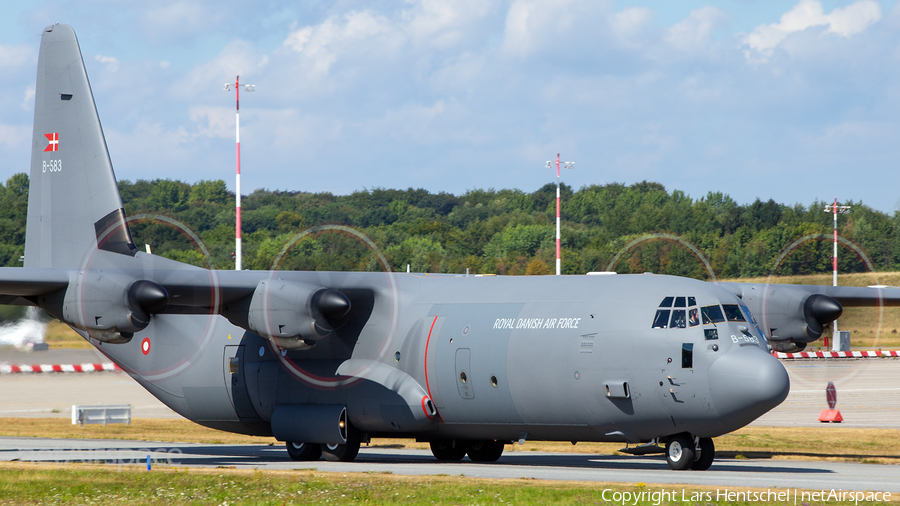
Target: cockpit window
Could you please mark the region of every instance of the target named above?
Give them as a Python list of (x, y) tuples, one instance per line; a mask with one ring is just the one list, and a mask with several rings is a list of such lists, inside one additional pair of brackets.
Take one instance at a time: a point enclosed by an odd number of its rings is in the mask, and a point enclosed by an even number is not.
[(652, 328), (660, 328), (664, 329), (667, 328), (669, 320), (670, 310), (657, 310), (654, 320)]
[(739, 308), (737, 304), (724, 304), (722, 305), (727, 320), (731, 322), (744, 322), (746, 321)]
[(743, 311), (748, 320), (755, 325), (758, 326), (757, 322), (750, 311), (748, 307), (744, 305), (740, 305), (740, 307)]
[(751, 322), (756, 329), (760, 336), (761, 336), (765, 342), (766, 340), (765, 334), (763, 334), (757, 322), (747, 306), (741, 304), (740, 308), (745, 316), (749, 322)]
[(672, 315), (670, 324), (670, 328), (686, 328), (686, 311), (682, 309), (677, 309), (672, 311)]
[(700, 324), (698, 309), (696, 308), (691, 308), (688, 313), (688, 319), (690, 327), (694, 327)]
[(703, 323), (706, 324), (724, 322), (725, 318), (719, 305), (712, 305), (708, 306), (705, 306), (701, 308)]
[[(652, 328), (685, 328), (689, 325), (693, 327), (700, 325), (700, 314), (697, 307), (691, 307), (696, 305), (696, 298), (685, 296), (666, 296), (661, 302), (654, 318)], [(683, 308), (681, 309), (666, 309), (668, 308)]]

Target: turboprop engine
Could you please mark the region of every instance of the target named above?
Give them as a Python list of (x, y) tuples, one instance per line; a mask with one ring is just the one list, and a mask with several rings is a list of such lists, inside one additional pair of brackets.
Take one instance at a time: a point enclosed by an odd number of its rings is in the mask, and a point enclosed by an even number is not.
[(261, 336), (273, 339), (279, 347), (286, 349), (304, 349), (314, 346), (317, 340), (327, 337), (333, 332), (335, 324), (350, 311), (350, 302), (347, 296), (336, 290), (300, 282), (294, 282), (275, 279), (259, 281), (250, 301), (246, 328)]
[(843, 308), (839, 301), (826, 295), (811, 293), (806, 288), (781, 285), (762, 285), (758, 287), (750, 286), (744, 290), (741, 297), (758, 321), (773, 348), (781, 352), (794, 352), (803, 350), (807, 344), (821, 338), (825, 325), (837, 319), (842, 314)]
[(75, 327), (86, 331), (97, 340), (109, 343), (126, 343), (130, 341), (134, 333), (143, 330), (150, 324), (151, 315), (163, 311), (168, 302), (168, 294), (165, 288), (154, 282), (146, 280), (137, 280), (118, 274), (107, 273), (101, 270), (80, 271), (77, 282), (70, 284), (65, 294), (62, 307), (62, 319)]

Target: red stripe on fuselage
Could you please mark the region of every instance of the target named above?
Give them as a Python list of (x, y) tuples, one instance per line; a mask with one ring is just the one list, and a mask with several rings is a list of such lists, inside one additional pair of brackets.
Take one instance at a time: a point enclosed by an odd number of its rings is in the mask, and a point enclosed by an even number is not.
[[(428, 352), (430, 340), (433, 330), (435, 324), (439, 316), (435, 316), (430, 328), (428, 336), (426, 342), (426, 346), (424, 364), (426, 387), (429, 396), (433, 401), (433, 396), (431, 395), (429, 382), (428, 379)], [(439, 412), (437, 414), (439, 419), (443, 422)]]

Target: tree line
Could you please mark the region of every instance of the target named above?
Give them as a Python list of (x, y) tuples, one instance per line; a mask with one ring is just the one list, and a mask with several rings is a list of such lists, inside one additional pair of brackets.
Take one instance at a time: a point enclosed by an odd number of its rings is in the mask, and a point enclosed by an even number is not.
[[(552, 274), (555, 270), (555, 183), (549, 183), (533, 192), (511, 189), (474, 189), (460, 195), (416, 189), (369, 189), (342, 196), (327, 193), (257, 190), (242, 199), (244, 269), (367, 271), (391, 270), (437, 273), (484, 273), (512, 275)], [(742, 206), (723, 193), (711, 192), (698, 200), (657, 183), (644, 181), (630, 185), (615, 183), (574, 188), (562, 184), (562, 270), (565, 275), (608, 270), (624, 273), (655, 272), (703, 279), (820, 273), (831, 271), (832, 215), (824, 212), (825, 202), (791, 206), (761, 199)], [(118, 183), (135, 242), (142, 250), (147, 243), (155, 254), (204, 267), (232, 270), (234, 247), (234, 197), (223, 180), (201, 181), (194, 184), (170, 180), (123, 180)], [(839, 235), (848, 242), (840, 250), (840, 272), (900, 270), (900, 212), (890, 216), (858, 202), (844, 202), (854, 207), (850, 214), (839, 216)], [(28, 176), (16, 173), (0, 189), (0, 265), (19, 266), (24, 247)]]

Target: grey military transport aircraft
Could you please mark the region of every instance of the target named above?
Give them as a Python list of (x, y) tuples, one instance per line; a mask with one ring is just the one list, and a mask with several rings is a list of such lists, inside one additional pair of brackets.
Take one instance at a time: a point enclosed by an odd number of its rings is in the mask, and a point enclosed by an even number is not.
[(822, 336), (823, 326), (841, 315), (842, 304), (869, 305), (899, 301), (889, 290), (753, 284), (719, 284), (663, 275), (505, 276), (426, 276), (413, 273), (220, 271), (195, 267), (140, 251), (133, 243), (75, 32), (70, 26), (56, 24), (43, 29), (38, 65), (24, 268), (0, 268), (0, 303), (37, 306), (65, 322), (174, 411), (199, 424), (226, 431), (276, 437), (293, 460), (353, 461), (362, 443), (378, 437), (412, 437), (428, 443), (439, 460), (497, 461), (507, 444), (523, 440), (609, 441), (633, 444), (632, 453), (663, 453), (672, 469), (706, 470), (714, 460), (713, 438), (740, 428), (781, 403), (789, 393), (789, 375), (769, 350), (799, 349)]

